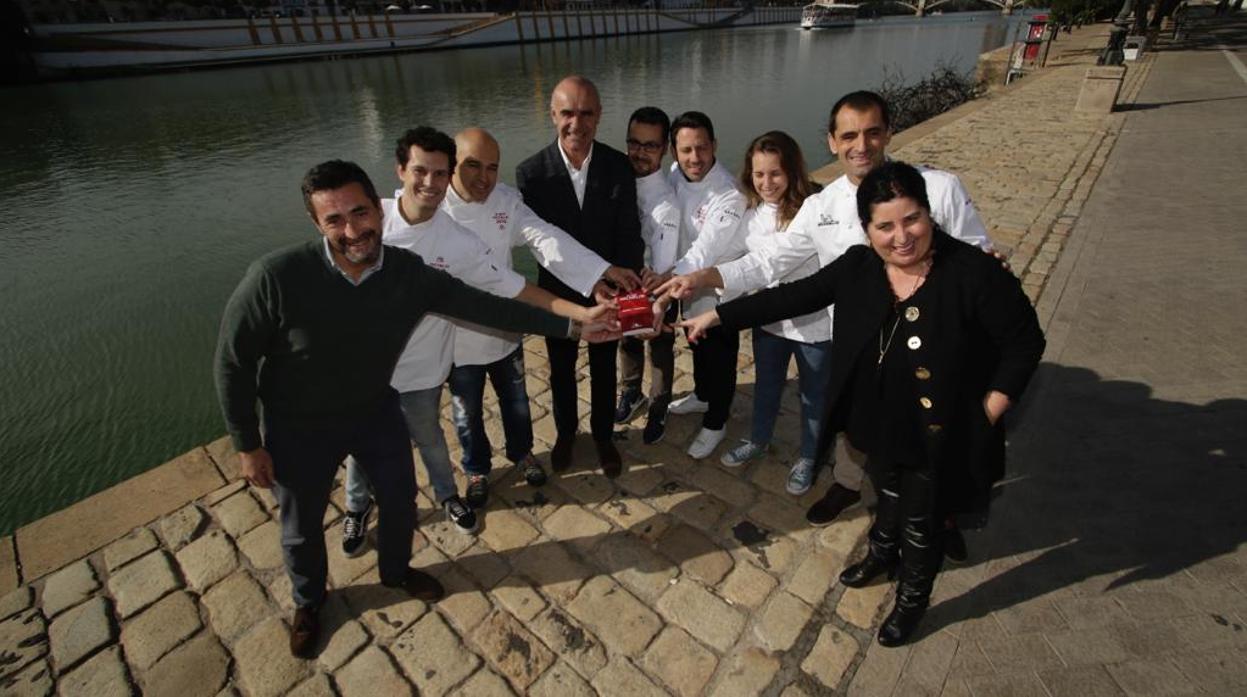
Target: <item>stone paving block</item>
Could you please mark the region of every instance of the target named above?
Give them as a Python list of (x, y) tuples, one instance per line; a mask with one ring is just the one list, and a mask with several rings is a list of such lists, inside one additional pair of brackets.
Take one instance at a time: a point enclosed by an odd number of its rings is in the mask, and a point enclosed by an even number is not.
[(614, 481), (621, 489), (636, 497), (648, 496), (665, 478), (659, 466), (647, 466), (630, 463), (625, 471)]
[[(868, 646), (863, 659), (853, 674), (852, 679), (847, 688), (847, 694), (851, 697), (872, 697), (876, 695), (888, 695), (895, 694), (894, 688), (901, 677), (903, 667), (907, 662), (913, 645), (907, 645), (890, 649), (871, 642)], [(973, 642), (962, 642), (963, 647)]]
[[(16, 673), (25, 666), (46, 655), (49, 649), (48, 645), (47, 626), (43, 617), (36, 609), (27, 609), (0, 623), (0, 650), (4, 659), (0, 664), (0, 678), (5, 678)], [(31, 684), (40, 682), (34, 679)]]
[[(730, 508), (727, 504), (711, 495), (695, 490), (678, 490), (653, 499), (659, 510), (666, 506), (665, 511), (695, 528), (704, 531), (712, 531)], [(664, 490), (675, 482), (668, 482), (661, 486)]]
[(511, 576), (501, 582), (492, 590), (492, 595), (499, 604), (514, 616), (524, 622), (528, 622), (535, 618), (546, 605), (545, 601), (530, 585), (526, 580), (516, 576)]
[(236, 569), (238, 564), (237, 556), (233, 544), (225, 534), (218, 530), (214, 530), (190, 543), (177, 552), (176, 556), (188, 585), (199, 593), (203, 593), (216, 582), (226, 577)]
[(240, 467), (237, 454), (232, 445), (232, 441), (227, 435), (206, 445), (205, 449), (210, 459), (217, 467), (225, 481), (232, 481), (241, 477)]
[(602, 695), (627, 695), (631, 697), (665, 697), (667, 693), (657, 686), (626, 658), (621, 656), (612, 659), (607, 666), (597, 673), (592, 680), (593, 687)]
[(564, 663), (557, 663), (530, 687), (527, 693), (528, 697), (596, 697), (596, 693), (582, 677)]
[(859, 647), (855, 639), (843, 631), (831, 625), (823, 625), (814, 646), (801, 664), (801, 669), (812, 676), (828, 688), (835, 689), (841, 681), (845, 671), (856, 655)]
[(231, 482), (205, 495), (202, 500), (203, 504), (210, 507), (215, 505), (236, 494), (246, 489), (249, 484), (244, 480), (240, 479)]
[(133, 694), (130, 684), (127, 671), (119, 649), (114, 646), (100, 652), (62, 678), (59, 685), (59, 694), (65, 697), (128, 697)]
[(545, 519), (543, 526), (547, 534), (553, 539), (569, 545), (584, 554), (601, 542), (604, 537), (612, 532), (609, 523), (581, 507), (569, 506), (561, 508)]
[(524, 690), (555, 662), (556, 656), (511, 615), (503, 611), (495, 611), (472, 631), (472, 639), (486, 659), (518, 692)]
[(589, 580), (566, 608), (570, 613), (594, 632), (611, 651), (635, 657), (646, 647), (661, 627), (661, 621), (655, 613), (624, 589), (607, 577), (597, 576)]
[(817, 548), (805, 556), (784, 588), (797, 597), (812, 605), (819, 605), (827, 593), (838, 581), (839, 573), (846, 567), (845, 558), (825, 549)]
[(757, 496), (756, 488), (740, 477), (738, 470), (725, 471), (722, 467), (708, 466), (694, 469), (691, 478), (691, 484), (704, 491), (713, 492), (715, 496), (736, 507), (741, 508), (751, 505)]
[(1038, 676), (1051, 697), (1120, 697), (1124, 694), (1102, 665), (1050, 669), (1038, 672)]
[(317, 660), (321, 667), (328, 671), (336, 671), (372, 639), (364, 629), (362, 624), (356, 620), (348, 620), (335, 627), (322, 626), (322, 633), (321, 640), (323, 647), (317, 652)]
[(782, 591), (774, 594), (755, 622), (753, 629), (755, 635), (763, 646), (773, 651), (785, 651), (791, 648), (813, 614), (813, 609), (802, 601), (789, 593)]
[(744, 560), (776, 575), (784, 575), (801, 553), (793, 539), (778, 534), (768, 529), (760, 527), (752, 521), (735, 518), (731, 518), (726, 525), (726, 536), (736, 540), (738, 545), (728, 550), (738, 560)]
[(428, 612), (429, 606), (424, 602), (410, 596), (405, 590), (382, 586), (375, 569), (360, 579), (359, 584), (344, 589), (340, 595), (373, 636), (387, 640), (398, 636)]
[(856, 560), (852, 555), (853, 550), (863, 538), (869, 528), (872, 520), (860, 505), (850, 509), (847, 513), (848, 517), (837, 519), (836, 524), (820, 529), (816, 536), (818, 544), (845, 560), (846, 564)]
[(770, 683), (780, 668), (780, 660), (758, 647), (743, 647), (724, 659), (726, 663), (724, 671), (709, 693), (712, 697), (754, 697), (762, 692)]
[(481, 660), (473, 653), (466, 650), (459, 638), (446, 624), (437, 613), (431, 612), (394, 640), (389, 648), (397, 663), (409, 679), (416, 684), (420, 694), (435, 697), (446, 694), (450, 689), (474, 672)]
[(456, 557), (475, 543), (475, 536), (462, 533), (457, 527), (443, 516), (439, 516), (434, 519), (420, 526), (421, 533), (433, 544), (449, 557)]
[(998, 610), (994, 613), (998, 622), (1007, 633), (1017, 635), (1034, 632), (1054, 633), (1066, 630), (1068, 626), (1063, 617), (1049, 600), (1041, 597)]
[(1149, 660), (1147, 661), (1133, 661), (1107, 665), (1105, 667), (1116, 683), (1128, 695), (1146, 695), (1161, 694), (1170, 695), (1193, 694), (1199, 689), (1179, 671), (1172, 661), (1162, 660)]
[(41, 602), (45, 616), (54, 617), (61, 612), (89, 598), (100, 586), (93, 569), (88, 561), (83, 559), (62, 569), (47, 577), (42, 593)]
[(487, 616), (492, 609), (490, 601), (485, 594), (478, 590), (468, 578), (456, 568), (450, 567), (439, 578), (446, 591), (446, 596), (438, 602), (438, 608), (447, 619), (461, 632), (465, 634)]
[[(317, 673), (312, 677), (293, 688), (285, 697), (338, 697), (330, 683), (328, 677), (322, 673)], [(401, 693), (376, 693), (379, 694), (403, 694)]]
[(558, 603), (565, 604), (573, 599), (582, 585), (582, 581), (593, 576), (594, 572), (591, 568), (573, 558), (561, 544), (544, 542), (528, 549), (513, 559), (515, 571), (532, 581), (548, 596)]
[(631, 531), (640, 536), (648, 532), (662, 515), (642, 500), (628, 493), (619, 493), (599, 507), (597, 511), (616, 525), (623, 529)]
[(1083, 598), (1063, 598), (1053, 602), (1071, 630), (1092, 629), (1132, 621), (1115, 599), (1107, 596)]
[(213, 506), (213, 510), (222, 527), (232, 538), (236, 539), (257, 526), (270, 519), (265, 511), (247, 491), (242, 491)]
[(591, 677), (607, 663), (606, 652), (598, 638), (562, 609), (555, 607), (550, 607), (527, 626), (535, 634), (564, 661), (568, 662), (582, 675)]
[(175, 551), (198, 536), (206, 524), (208, 519), (206, 514), (195, 504), (191, 503), (161, 519), (159, 526), (160, 531), (165, 543), (170, 549)]
[(476, 673), (462, 685), (451, 693), (451, 697), (512, 697), (516, 694), (504, 679), (488, 669), (482, 669)]
[(785, 498), (776, 495), (763, 493), (759, 495), (757, 502), (748, 510), (747, 516), (761, 525), (781, 535), (794, 537), (802, 541), (816, 532), (805, 519), (805, 510), (792, 502), (791, 497)]
[(1247, 650), (1220, 649), (1212, 651), (1202, 651), (1189, 655), (1175, 656), (1173, 661), (1180, 671), (1192, 681), (1195, 685), (1212, 694), (1237, 694), (1247, 693), (1247, 671), (1243, 667), (1247, 662)]
[(116, 603), (116, 609), (121, 618), (127, 618), (151, 604), (168, 593), (180, 587), (181, 583), (174, 573), (167, 556), (161, 549), (152, 552), (120, 569), (108, 579), (107, 586)]
[(1170, 621), (1169, 624), (1178, 636), (1179, 645), (1192, 649), (1210, 649), (1236, 646), (1247, 647), (1247, 632), (1243, 623), (1219, 614), (1211, 613), (1178, 618)]
[(292, 586), (288, 575), (283, 573), (275, 575), (267, 587), (268, 592), (271, 598), (275, 600), (280, 608), (285, 611), (293, 612), (295, 607), (292, 595)]
[(58, 673), (63, 673), (96, 650), (114, 641), (115, 636), (107, 601), (102, 597), (97, 596), (63, 613), (52, 622), (48, 630), (48, 637), (52, 657)]
[(609, 536), (593, 549), (590, 558), (596, 565), (645, 601), (652, 603), (665, 591), (670, 582), (678, 573), (678, 568), (652, 550), (644, 541), (631, 535), (616, 534)]
[(678, 628), (667, 626), (645, 653), (643, 664), (648, 673), (660, 679), (678, 695), (682, 697), (700, 694), (716, 669), (718, 661), (714, 654), (696, 642), (690, 635)]
[(957, 649), (950, 664), (948, 674), (950, 678), (966, 678), (981, 675), (989, 675), (995, 672), (993, 666), (981, 649), (978, 642), (963, 639), (958, 642)]
[(215, 633), (226, 642), (232, 641), (260, 620), (275, 612), (262, 588), (245, 571), (238, 571), (214, 586), (202, 596), (202, 601), (208, 612), (207, 616)]
[(745, 624), (745, 618), (738, 610), (694, 581), (681, 578), (659, 599), (656, 607), (663, 617), (685, 629), (696, 638), (721, 651), (725, 651), (734, 644)]
[(510, 508), (534, 521), (542, 520), (561, 507), (571, 503), (571, 498), (566, 492), (556, 487), (531, 487), (521, 477), (491, 484), (498, 496), (510, 504)]
[(0, 685), (4, 687), (6, 697), (47, 697), (53, 693), (54, 685), (51, 670), (47, 663), (43, 661), (35, 661), (11, 675), (4, 677)]
[(280, 543), (280, 524), (276, 521), (270, 520), (253, 529), (238, 540), (238, 548), (253, 568), (257, 570), (280, 569), (283, 565), (282, 550)]
[(202, 625), (195, 601), (185, 592), (176, 592), (165, 597), (147, 609), (123, 623), (120, 638), (128, 659), (140, 671), (147, 669), (166, 653), (197, 631)]
[(883, 579), (865, 588), (846, 588), (836, 607), (836, 613), (845, 620), (863, 629), (873, 628), (875, 620), (890, 604), (892, 593), (892, 584)]
[(501, 555), (496, 554), (487, 546), (478, 542), (457, 557), (454, 563), (482, 588), (490, 589), (497, 585), (500, 581), (511, 573), (511, 568)]
[(505, 510), (492, 511), (487, 515), (482, 528), (479, 533), (479, 538), (497, 553), (502, 554), (522, 549), (538, 537), (539, 533), (523, 516), (513, 511)]
[(308, 673), (308, 663), (290, 655), (288, 628), (280, 618), (274, 616), (263, 620), (240, 638), (233, 650), (237, 678), (248, 694), (254, 697), (264, 697), (280, 695), (305, 678)]
[(658, 551), (677, 564), (681, 571), (708, 586), (713, 586), (719, 583), (733, 567), (733, 559), (728, 553), (703, 533), (687, 525), (677, 525), (668, 530), (659, 540), (657, 545)]
[(997, 675), (981, 676), (965, 679), (974, 695), (987, 695), (1005, 697), (1049, 697), (1041, 681), (1033, 671), (1026, 671)]
[(159, 544), (153, 532), (147, 528), (143, 527), (105, 547), (103, 554), (105, 568), (110, 572), (156, 548)]
[(34, 598), (33, 590), (28, 586), (21, 586), (0, 596), (0, 621), (8, 619), (14, 615), (27, 609), (32, 605)]
[[(577, 501), (588, 506), (595, 506), (605, 502), (613, 496), (614, 490), (609, 480), (597, 472), (581, 472), (583, 473), (565, 474), (553, 478), (553, 483)], [(559, 510), (566, 510), (565, 506)]]
[[(955, 637), (943, 632), (933, 632), (918, 639), (912, 646), (909, 659), (904, 670), (903, 683), (897, 687), (898, 694), (907, 694), (925, 691), (938, 696), (948, 675), (960, 642)], [(907, 685), (908, 689), (902, 690)]]
[[(1016, 637), (1007, 637), (997, 641), (980, 642), (980, 646), (995, 669), (1001, 673), (1005, 674), (1026, 670), (1033, 671), (1058, 667), (1064, 664), (1041, 635), (1029, 634)], [(971, 681), (972, 688), (975, 683)]]
[(719, 593), (726, 600), (747, 610), (755, 609), (761, 605), (778, 584), (774, 577), (749, 563), (743, 561), (736, 564), (725, 580), (719, 584)]
[(403, 695), (414, 694), (413, 689), (384, 651), (376, 646), (370, 646), (352, 660), (334, 675), (341, 693), (345, 696), (358, 695), (362, 697), (368, 695)]
[(1133, 654), (1127, 650), (1114, 632), (1108, 628), (1093, 629), (1046, 633), (1048, 643), (1068, 667), (1122, 662), (1133, 658)]

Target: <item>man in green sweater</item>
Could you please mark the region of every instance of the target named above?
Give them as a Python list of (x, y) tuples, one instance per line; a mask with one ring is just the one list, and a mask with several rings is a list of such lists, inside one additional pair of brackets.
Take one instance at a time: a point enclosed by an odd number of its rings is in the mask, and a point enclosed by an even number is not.
[[(240, 458), (242, 474), (255, 487), (274, 488), (280, 511), (284, 559), (297, 609), (291, 626), (290, 649), (296, 656), (311, 657), (319, 632), (317, 613), (326, 593), (327, 559), (322, 523), (336, 471), (345, 456), (353, 455), (374, 486), (379, 510), (378, 567), (381, 583), (430, 602), (442, 598), (443, 590), (436, 578), (408, 567), (416, 522), (414, 469), (407, 427), (390, 380), (396, 362), (417, 322), (429, 311), (508, 331), (601, 341), (618, 339), (618, 333), (602, 325), (581, 325), (533, 307), (473, 289), (445, 273), (425, 265), (418, 255), (381, 244), (382, 219), (379, 198), (371, 181), (356, 164), (334, 160), (312, 168), (301, 183), (305, 204), (322, 238), (271, 253), (251, 265), (226, 306), (215, 358), (215, 379), (228, 430)], [(263, 406), (263, 436), (257, 402)]]

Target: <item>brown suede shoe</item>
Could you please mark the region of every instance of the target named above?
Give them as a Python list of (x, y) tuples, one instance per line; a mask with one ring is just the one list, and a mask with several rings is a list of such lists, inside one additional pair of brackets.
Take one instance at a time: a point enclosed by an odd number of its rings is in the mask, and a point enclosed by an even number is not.
[(620, 453), (612, 441), (595, 441), (599, 461), (604, 474), (607, 478), (616, 478), (622, 473), (622, 461)]
[(574, 436), (559, 436), (550, 454), (551, 467), (553, 471), (559, 472), (567, 470), (571, 463), (575, 439)]
[(443, 586), (436, 578), (419, 570), (408, 568), (406, 575), (403, 579), (395, 583), (381, 582), (385, 586), (391, 588), (401, 588), (414, 598), (427, 602), (434, 602), (444, 597), (445, 593)]
[(293, 656), (303, 659), (314, 659), (320, 629), (318, 617), (319, 608), (313, 607), (301, 607), (296, 610), (290, 627), (289, 640), (290, 651)]

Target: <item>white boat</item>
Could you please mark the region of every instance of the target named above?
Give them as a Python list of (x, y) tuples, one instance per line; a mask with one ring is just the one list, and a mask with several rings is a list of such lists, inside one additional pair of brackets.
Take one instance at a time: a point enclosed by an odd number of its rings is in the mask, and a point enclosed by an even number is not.
[(858, 9), (857, 5), (820, 0), (803, 8), (801, 23), (801, 29), (850, 27), (854, 26)]

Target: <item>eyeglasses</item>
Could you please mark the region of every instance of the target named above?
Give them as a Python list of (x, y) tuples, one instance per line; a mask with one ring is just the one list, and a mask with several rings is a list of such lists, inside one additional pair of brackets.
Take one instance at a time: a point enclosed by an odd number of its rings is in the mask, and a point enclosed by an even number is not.
[(648, 153), (653, 153), (660, 152), (664, 147), (664, 143), (651, 141), (643, 142), (629, 137), (626, 141), (627, 148), (630, 150), (641, 150)]

